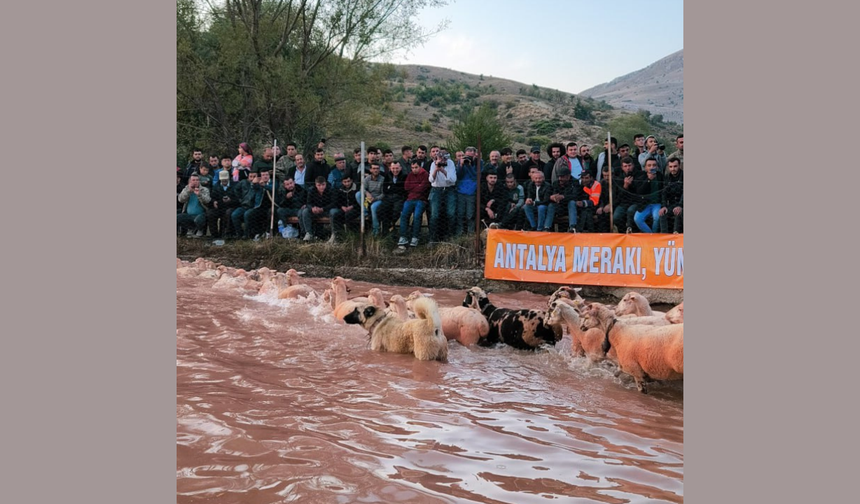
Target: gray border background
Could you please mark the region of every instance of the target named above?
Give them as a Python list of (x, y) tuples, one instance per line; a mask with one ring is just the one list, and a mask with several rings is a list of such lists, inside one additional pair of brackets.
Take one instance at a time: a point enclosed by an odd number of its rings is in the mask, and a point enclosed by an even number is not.
[[(5, 192), (3, 339), (2, 363), (4, 455), (3, 500), (10, 502), (173, 502), (175, 497), (175, 277), (170, 267), (176, 259), (168, 176), (175, 149), (175, 3), (41, 2), (6, 6), (6, 28), (0, 35), (4, 64), (2, 141), (8, 160)], [(830, 245), (855, 227), (837, 222), (843, 204), (853, 202), (854, 185), (839, 154), (854, 154), (855, 44), (845, 39), (855, 30), (852, 12), (838, 12), (828, 3), (766, 6), (734, 1), (685, 4), (685, 106), (689, 175), (687, 179), (687, 317), (693, 330), (687, 346), (688, 371), (685, 386), (685, 496), (691, 502), (830, 502), (850, 498), (857, 439), (853, 408), (857, 394), (847, 373), (857, 352), (856, 333), (839, 316), (852, 313), (842, 295), (853, 276), (854, 246)]]
[(842, 206), (852, 201), (857, 186), (843, 178), (843, 154), (854, 154), (856, 110), (844, 110), (847, 102), (856, 102), (855, 70), (847, 62), (857, 60), (846, 35), (856, 31), (856, 19), (845, 5), (830, 2), (765, 4), (732, 0), (728, 2), (685, 2), (685, 141), (691, 152), (685, 156), (685, 195), (687, 216), (685, 318), (691, 328), (685, 349), (685, 500), (696, 503), (761, 502), (844, 502), (857, 500), (852, 478), (856, 464), (855, 390), (846, 372), (854, 362), (839, 362), (857, 354), (857, 329), (846, 333), (841, 318), (854, 312), (842, 298), (847, 289), (854, 248), (838, 243), (856, 227), (838, 222)]
[(4, 5), (0, 48), (4, 68), (2, 92), (2, 143), (8, 176), (4, 178), (3, 281), (2, 418), (3, 445), (2, 502), (170, 503), (176, 501), (175, 330), (175, 243), (169, 171), (175, 162), (175, 2), (20, 2)]

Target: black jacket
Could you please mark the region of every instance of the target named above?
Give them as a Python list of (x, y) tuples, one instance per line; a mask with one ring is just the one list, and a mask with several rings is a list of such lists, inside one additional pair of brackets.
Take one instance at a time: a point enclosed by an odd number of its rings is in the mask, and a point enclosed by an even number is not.
[(389, 169), (384, 175), (383, 191), (386, 199), (397, 199), (406, 200), (405, 182), (406, 178), (408, 172), (401, 171), (395, 183), (393, 175)]
[(276, 190), (276, 205), (281, 208), (287, 208), (296, 210), (300, 209), (306, 204), (307, 198), (307, 193), (303, 186), (296, 184), (290, 198), (287, 197), (286, 190), (281, 183)]
[[(220, 182), (213, 185), (211, 189), (211, 194), (212, 202), (218, 202), (218, 209), (235, 208), (240, 205), (240, 199), (236, 197), (236, 191), (237, 183), (230, 181), (230, 184), (225, 188)], [(229, 201), (224, 201), (225, 196), (229, 198)]]
[(307, 197), (306, 204), (308, 208), (315, 207), (319, 207), (323, 208), (324, 212), (327, 213), (333, 208), (335, 208), (336, 198), (335, 192), (328, 183), (325, 190), (321, 195), (314, 185), (312, 189), (307, 191)]
[(683, 207), (683, 171), (679, 170), (678, 174), (673, 176), (667, 172), (667, 175), (664, 181), (664, 188), (662, 200), (661, 202), (663, 206), (670, 210), (675, 207)]

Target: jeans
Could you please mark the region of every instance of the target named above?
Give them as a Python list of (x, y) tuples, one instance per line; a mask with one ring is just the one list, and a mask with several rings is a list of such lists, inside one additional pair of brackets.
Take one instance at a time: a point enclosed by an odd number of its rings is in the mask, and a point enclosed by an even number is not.
[(404, 200), (400, 197), (392, 195), (386, 195), (382, 201), (378, 213), (384, 226), (383, 232), (387, 233), (389, 227), (392, 227), (399, 217), (402, 211)]
[(576, 205), (576, 201), (572, 200), (568, 202), (567, 209), (568, 213), (569, 227), (575, 227), (577, 222), (577, 214), (578, 208)]
[(247, 229), (244, 233), (242, 225), (244, 221), (244, 215), (247, 209), (243, 207), (239, 207), (232, 211), (231, 220), (233, 224), (233, 228), (234, 232), (238, 238), (247, 238)]
[[(549, 230), (553, 224), (556, 204), (535, 205), (529, 205), (527, 204), (523, 207), (527, 218), (533, 230), (540, 231)], [(535, 219), (535, 206), (537, 206), (537, 219)]]
[[(642, 210), (636, 211), (634, 215), (634, 220), (639, 230), (645, 233), (655, 233), (660, 222), (660, 218), (659, 213), (661, 206), (660, 204), (649, 204)], [(653, 229), (647, 225), (646, 218), (649, 214), (652, 218), (652, 223)], [(665, 220), (663, 220), (664, 224), (661, 226), (665, 228)]]
[[(425, 202), (421, 200), (407, 200), (404, 203), (400, 219), (400, 238), (405, 238), (410, 239), (419, 237), (423, 212), (425, 207)], [(411, 236), (408, 235), (408, 224), (410, 215), (413, 215), (412, 232)]]
[(456, 231), (456, 236), (461, 236), (464, 231), (464, 221), (465, 223), (465, 233), (471, 233), (474, 229), (474, 221), (476, 201), (476, 195), (474, 194), (469, 195), (460, 193), (456, 193), (457, 203), (456, 222), (457, 220)]
[(244, 214), (245, 231), (248, 237), (253, 237), (257, 234), (261, 234), (271, 230), (271, 208), (262, 206), (257, 208), (247, 209)]
[(627, 228), (633, 228), (634, 224), (634, 218), (636, 210), (636, 204), (620, 204), (613, 210), (613, 217), (614, 223), (617, 228), (619, 233), (625, 233)]
[(345, 212), (340, 208), (334, 208), (330, 210), (329, 214), (333, 236), (338, 235), (344, 228), (345, 223), (356, 223), (360, 216), (360, 208), (354, 206), (349, 211)]
[[(279, 220), (284, 222), (284, 225), (288, 225), (287, 220), (290, 217), (298, 217), (300, 209), (280, 207), (276, 209), (276, 221)], [(304, 235), (305, 231), (301, 223), (301, 220), (299, 220), (300, 238)]]
[[(430, 229), (431, 241), (441, 241), (445, 235), (445, 223), (453, 223), (457, 214), (457, 195), (456, 190), (452, 187), (440, 188), (442, 187), (432, 187), (429, 195), (430, 215)], [(447, 221), (440, 221), (443, 203)]]
[(197, 215), (193, 215), (185, 213), (177, 214), (177, 225), (190, 230), (193, 226), (195, 231), (201, 231), (206, 232), (206, 213), (202, 213)]

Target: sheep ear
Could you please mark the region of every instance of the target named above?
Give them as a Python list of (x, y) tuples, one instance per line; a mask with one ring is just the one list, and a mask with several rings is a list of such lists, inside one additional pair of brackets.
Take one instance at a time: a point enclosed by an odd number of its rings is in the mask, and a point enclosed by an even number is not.
[(307, 274), (303, 271), (297, 271), (299, 272), (295, 272), (299, 275), (303, 275)]
[(582, 288), (580, 287), (577, 287), (573, 288), (573, 291), (578, 293), (578, 292), (582, 291)]

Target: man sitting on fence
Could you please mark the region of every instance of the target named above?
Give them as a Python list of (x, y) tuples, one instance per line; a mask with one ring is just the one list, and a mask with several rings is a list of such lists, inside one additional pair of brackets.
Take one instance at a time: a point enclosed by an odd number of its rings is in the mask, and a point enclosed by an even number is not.
[[(557, 212), (567, 211), (568, 219), (568, 232), (576, 232), (576, 228), (578, 215), (578, 210), (586, 206), (587, 194), (583, 191), (582, 187), (577, 180), (573, 179), (569, 168), (565, 164), (556, 170), (558, 180), (552, 184), (552, 194), (549, 199), (555, 204)], [(548, 227), (552, 228), (551, 220)]]
[(335, 243), (339, 234), (343, 231), (346, 225), (351, 225), (357, 222), (360, 216), (360, 208), (357, 196), (358, 192), (355, 184), (353, 183), (351, 174), (346, 173), (341, 180), (340, 186), (335, 193), (335, 205), (329, 212), (332, 231), (329, 243)]
[[(299, 212), (305, 204), (307, 200), (307, 194), (303, 186), (296, 184), (291, 176), (284, 180), (282, 184), (276, 189), (276, 218), (287, 224), (290, 217), (299, 217)], [(299, 221), (300, 236), (303, 236), (306, 232), (300, 220)]]
[(533, 172), (533, 183), (529, 185), (526, 191), (526, 198), (524, 208), (525, 214), (530, 226), (530, 230), (539, 231), (549, 231), (553, 224), (555, 210), (555, 206), (549, 198), (552, 193), (552, 189), (550, 185), (545, 183), (545, 174), (538, 170)]
[(188, 184), (180, 193), (178, 197), (178, 201), (184, 204), (181, 211), (177, 216), (177, 222), (179, 229), (188, 229), (187, 236), (192, 237), (201, 237), (205, 234), (206, 226), (206, 209), (211, 199), (210, 194), (208, 189), (200, 185), (199, 176), (196, 172), (190, 175), (188, 179)]
[[(411, 172), (406, 178), (404, 185), (407, 194), (400, 219), (400, 238), (398, 242), (398, 247), (404, 247), (408, 244), (412, 247), (418, 246), (423, 213), (427, 203), (430, 190), (429, 173), (422, 168), (420, 160), (414, 158), (411, 162)], [(412, 219), (412, 225), (410, 229), (409, 223), (410, 215)]]
[(236, 184), (232, 182), (229, 170), (220, 170), (217, 183), (214, 184), (211, 193), (212, 200), (211, 201), (212, 206), (207, 210), (207, 218), (210, 235), (214, 238), (218, 238), (225, 237), (232, 232), (230, 216), (233, 210), (239, 205), (239, 201), (235, 199), (234, 190)]
[(662, 199), (662, 207), (660, 211), (661, 219), (661, 232), (669, 232), (670, 227), (673, 233), (683, 233), (683, 171), (681, 167), (682, 161), (675, 157), (670, 157), (667, 163), (667, 175), (664, 181), (664, 189)]
[(314, 225), (314, 220), (323, 217), (328, 217), (331, 211), (335, 206), (335, 193), (328, 184), (324, 176), (318, 176), (314, 182), (314, 186), (311, 190), (307, 191), (307, 197), (306, 206), (302, 208), (299, 214), (299, 218), (302, 226), (305, 231), (303, 241), (312, 241), (314, 237), (320, 235), (320, 229)]

